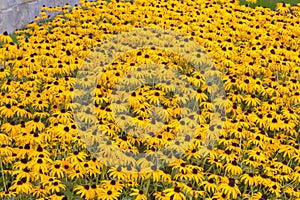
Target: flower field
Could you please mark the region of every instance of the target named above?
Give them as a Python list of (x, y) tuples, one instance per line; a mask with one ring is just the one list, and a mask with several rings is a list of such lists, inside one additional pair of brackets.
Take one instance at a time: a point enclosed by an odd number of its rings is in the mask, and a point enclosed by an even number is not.
[[(153, 199), (164, 200), (233, 199), (261, 200), (272, 199), (300, 199), (300, 32), (300, 4), (294, 5), (279, 3), (275, 10), (261, 7), (250, 8), (234, 0), (198, 0), (176, 1), (165, 0), (105, 1), (99, 0), (94, 2), (82, 1), (80, 6), (51, 8), (44, 6), (40, 15), (24, 29), (15, 31), (13, 39), (7, 32), (0, 35), (0, 190), (0, 199), (63, 199), (140, 200)], [(95, 47), (123, 32), (144, 28), (169, 30), (187, 36), (180, 48), (187, 52), (185, 44), (193, 40), (205, 49), (195, 56), (202, 59), (207, 53), (215, 65), (207, 72), (197, 71), (193, 65), (167, 49), (173, 45), (169, 40), (157, 40), (163, 48), (137, 48), (113, 60), (96, 83), (90, 78), (83, 78), (80, 84), (86, 86), (94, 85), (92, 100), (93, 107), (84, 101), (85, 110), (76, 100), (76, 96), (85, 97), (84, 90), (77, 90), (78, 80)], [(147, 137), (137, 130), (125, 133), (120, 126), (127, 127), (126, 123), (114, 117), (115, 109), (123, 109), (121, 104), (112, 105), (111, 100), (115, 94), (114, 88), (124, 75), (128, 84), (136, 84), (149, 73), (171, 87), (174, 80), (167, 80), (169, 68), (180, 72), (180, 77), (196, 91), (187, 95), (176, 96), (161, 84), (147, 84), (137, 88), (128, 96), (132, 123), (144, 127), (154, 122), (151, 116), (151, 105), (160, 105), (161, 109), (154, 110), (163, 120), (161, 128), (149, 131)], [(193, 98), (198, 101), (197, 123), (192, 137), (185, 135), (182, 145), (172, 142), (181, 126), (195, 122), (195, 116), (183, 118), (181, 102), (186, 102)], [(184, 152), (174, 160), (161, 167), (150, 161), (151, 155), (169, 144), (177, 150), (183, 148)], [(213, 93), (219, 94), (215, 83), (206, 82), (205, 74), (220, 74), (225, 96), (212, 101)], [(93, 122), (93, 115), (97, 120), (96, 127), (101, 128), (102, 133), (98, 134), (78, 124), (76, 117), (88, 124)], [(161, 72), (156, 74), (141, 70), (140, 65), (157, 64), (162, 65)], [(135, 165), (126, 159), (114, 149), (120, 149), (127, 155), (145, 154)], [(106, 154), (101, 157), (111, 158), (112, 162), (121, 166), (110, 166), (86, 146), (92, 146)], [(221, 107), (224, 102), (224, 114), (218, 113), (212, 117), (215, 106)], [(49, 12), (59, 12), (54, 19), (48, 19)], [(177, 89), (186, 92), (188, 87), (179, 84)], [(128, 36), (128, 41), (136, 42), (134, 36)], [(125, 74), (131, 70), (137, 70), (131, 75)]]

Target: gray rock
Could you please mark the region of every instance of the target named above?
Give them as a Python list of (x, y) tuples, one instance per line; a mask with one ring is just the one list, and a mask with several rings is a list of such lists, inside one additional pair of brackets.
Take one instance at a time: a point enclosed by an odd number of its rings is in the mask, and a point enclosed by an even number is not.
[(41, 6), (45, 5), (54, 7), (57, 6), (61, 6), (67, 4), (67, 3), (73, 6), (76, 4), (79, 4), (79, 0), (0, 0), (0, 33), (3, 33), (5, 31), (9, 32), (7, 33), (12, 33), (17, 29), (24, 28), (27, 24), (34, 20), (35, 16), (39, 15)]

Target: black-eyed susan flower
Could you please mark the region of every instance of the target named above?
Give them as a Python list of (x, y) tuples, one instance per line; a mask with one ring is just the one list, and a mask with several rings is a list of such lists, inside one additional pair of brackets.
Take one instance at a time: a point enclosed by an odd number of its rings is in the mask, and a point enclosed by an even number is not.
[(229, 198), (236, 199), (241, 193), (235, 182), (235, 179), (231, 178), (229, 178), (228, 182), (222, 183), (216, 188), (220, 190), (221, 192), (222, 190), (222, 193), (226, 195), (226, 198)]
[(132, 190), (133, 192), (129, 195), (131, 196), (135, 196), (135, 199), (138, 200), (146, 200), (147, 198), (147, 196), (145, 195), (143, 190), (133, 189)]
[(120, 192), (116, 190), (104, 189), (102, 189), (99, 194), (99, 196), (100, 196), (105, 200), (117, 200), (120, 194)]
[(76, 191), (76, 193), (80, 195), (81, 198), (90, 199), (94, 199), (95, 197), (95, 192), (90, 185), (79, 185), (74, 187), (74, 191)]
[(185, 195), (182, 193), (180, 187), (179, 187), (175, 186), (177, 187), (165, 189), (163, 192), (164, 192), (166, 197), (169, 198), (173, 198), (175, 199), (182, 200), (186, 199)]
[(7, 31), (4, 32), (4, 33), (0, 35), (0, 42), (8, 43), (13, 42), (12, 38), (10, 37)]
[(204, 191), (208, 192), (209, 193), (213, 193), (215, 192), (217, 187), (214, 181), (215, 180), (211, 178), (206, 181), (203, 181), (200, 185), (204, 187)]

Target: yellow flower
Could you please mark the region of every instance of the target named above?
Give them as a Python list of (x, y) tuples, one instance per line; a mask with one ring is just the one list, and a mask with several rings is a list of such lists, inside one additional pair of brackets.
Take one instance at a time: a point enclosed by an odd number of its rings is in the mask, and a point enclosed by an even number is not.
[(235, 199), (237, 199), (238, 196), (242, 194), (241, 193), (235, 182), (235, 180), (231, 178), (230, 177), (228, 183), (221, 183), (217, 188), (217, 190), (219, 190), (224, 194), (226, 195), (226, 198)]
[(6, 31), (2, 34), (0, 34), (0, 42), (8, 43), (13, 42), (12, 38), (10, 37)]
[(164, 190), (163, 189), (163, 194), (164, 192), (167, 198), (171, 198), (181, 200), (185, 200), (186, 198), (185, 196), (181, 191), (180, 187), (175, 186), (174, 188), (168, 188)]
[(252, 173), (248, 173), (250, 174), (243, 174), (241, 178), (241, 182), (242, 181), (247, 185), (251, 187), (257, 185), (258, 185), (258, 180), (257, 180), (255, 175)]
[(79, 194), (81, 198), (90, 199), (88, 200), (93, 199), (94, 199), (96, 194), (95, 195), (95, 190), (93, 190), (93, 189), (90, 185), (86, 185), (82, 186), (83, 185), (78, 185), (74, 187), (74, 192), (75, 190), (76, 194)]
[(147, 196), (144, 194), (143, 190), (133, 189), (132, 190), (133, 192), (129, 195), (132, 196), (136, 196), (135, 199), (138, 200), (147, 200)]
[(98, 196), (102, 196), (100, 197), (104, 200), (117, 200), (120, 194), (120, 192), (116, 190), (102, 189), (101, 190)]
[(215, 192), (217, 187), (212, 178), (211, 178), (207, 181), (203, 181), (200, 185), (200, 186), (204, 186), (204, 190), (209, 193), (213, 193)]
[(33, 188), (32, 182), (31, 184), (30, 182), (25, 179), (27, 178), (22, 178), (21, 180), (17, 180), (13, 181), (12, 186), (10, 188), (11, 191), (15, 191), (17, 193), (22, 193), (27, 194), (31, 193), (31, 192)]
[(291, 11), (290, 10), (291, 5), (289, 4), (287, 4), (283, 2), (284, 3), (277, 3), (276, 10), (280, 12), (281, 14), (285, 14)]
[(238, 175), (242, 174), (242, 170), (240, 166), (238, 166), (238, 164), (236, 160), (235, 160), (230, 163), (225, 164), (225, 171), (230, 174), (234, 176), (234, 175)]
[(0, 113), (3, 117), (8, 118), (12, 118), (14, 115), (14, 111), (13, 111), (15, 106), (12, 106), (11, 104), (7, 104), (4, 106), (0, 107)]
[(50, 171), (49, 175), (53, 177), (58, 177), (60, 179), (64, 177), (65, 175), (65, 171), (64, 169), (61, 165), (61, 161), (55, 161), (52, 165), (50, 169)]
[(256, 0), (245, 0), (248, 2), (254, 4), (258, 1)]

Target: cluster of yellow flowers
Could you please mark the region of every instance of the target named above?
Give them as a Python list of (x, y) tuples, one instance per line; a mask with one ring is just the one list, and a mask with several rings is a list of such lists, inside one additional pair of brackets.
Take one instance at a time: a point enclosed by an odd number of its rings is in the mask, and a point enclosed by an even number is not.
[[(110, 2), (100, 0), (93, 2), (81, 1), (81, 6), (49, 8), (43, 6), (41, 15), (35, 20), (46, 19), (49, 12), (60, 12), (54, 19), (46, 23), (32, 22), (23, 30), (16, 31), (17, 43), (6, 33), (0, 35), (0, 88), (1, 92), (0, 107), (0, 199), (9, 199), (13, 197), (19, 199), (135, 199), (139, 200), (150, 199), (164, 200), (169, 199), (300, 199), (300, 152), (299, 148), (300, 108), (300, 5), (290, 6), (285, 10), (286, 5), (279, 5), (276, 12), (263, 7), (249, 8), (234, 0), (195, 0), (179, 1), (157, 0), (137, 0), (133, 2), (114, 0)], [(131, 154), (145, 152), (149, 154), (167, 144), (175, 137), (181, 113), (177, 98), (160, 85), (147, 85), (138, 88), (130, 96), (130, 110), (133, 114), (134, 122), (140, 125), (151, 123), (150, 110), (152, 104), (162, 104), (161, 116), (165, 116), (165, 123), (159, 132), (150, 132), (147, 137), (139, 137), (139, 133), (124, 134), (115, 123), (110, 100), (114, 92), (113, 86), (128, 69), (132, 69), (144, 64), (160, 64), (181, 72), (183, 79), (196, 87), (196, 97), (200, 102), (200, 122), (194, 138), (185, 138), (190, 141), (186, 152), (169, 165), (162, 168), (151, 166), (149, 172), (140, 172), (140, 166), (114, 167), (107, 166), (88, 151), (79, 133), (83, 128), (77, 126), (73, 113), (77, 106), (73, 101), (74, 93), (78, 72), (93, 48), (119, 33), (141, 27), (162, 28), (184, 34), (203, 46), (216, 64), (215, 70), (221, 72), (226, 94), (226, 116), (220, 115), (219, 121), (224, 123), (224, 127), (210, 126), (212, 106), (208, 86), (200, 73), (184, 62), (182, 58), (162, 49), (137, 49), (113, 61), (97, 86), (93, 100), (96, 108), (95, 113), (99, 121), (99, 125), (109, 139), (103, 147), (113, 156), (113, 145)], [(202, 154), (201, 147), (208, 131), (221, 130), (218, 139), (207, 155)], [(127, 79), (130, 83), (135, 83), (148, 72), (138, 69), (135, 74)], [(92, 137), (89, 143), (98, 145), (96, 139)], [(189, 100), (190, 96), (182, 96), (181, 100)], [(91, 114), (88, 109), (82, 119), (87, 116)], [(92, 84), (88, 78), (85, 84)], [(164, 77), (163, 72), (156, 77)]]

